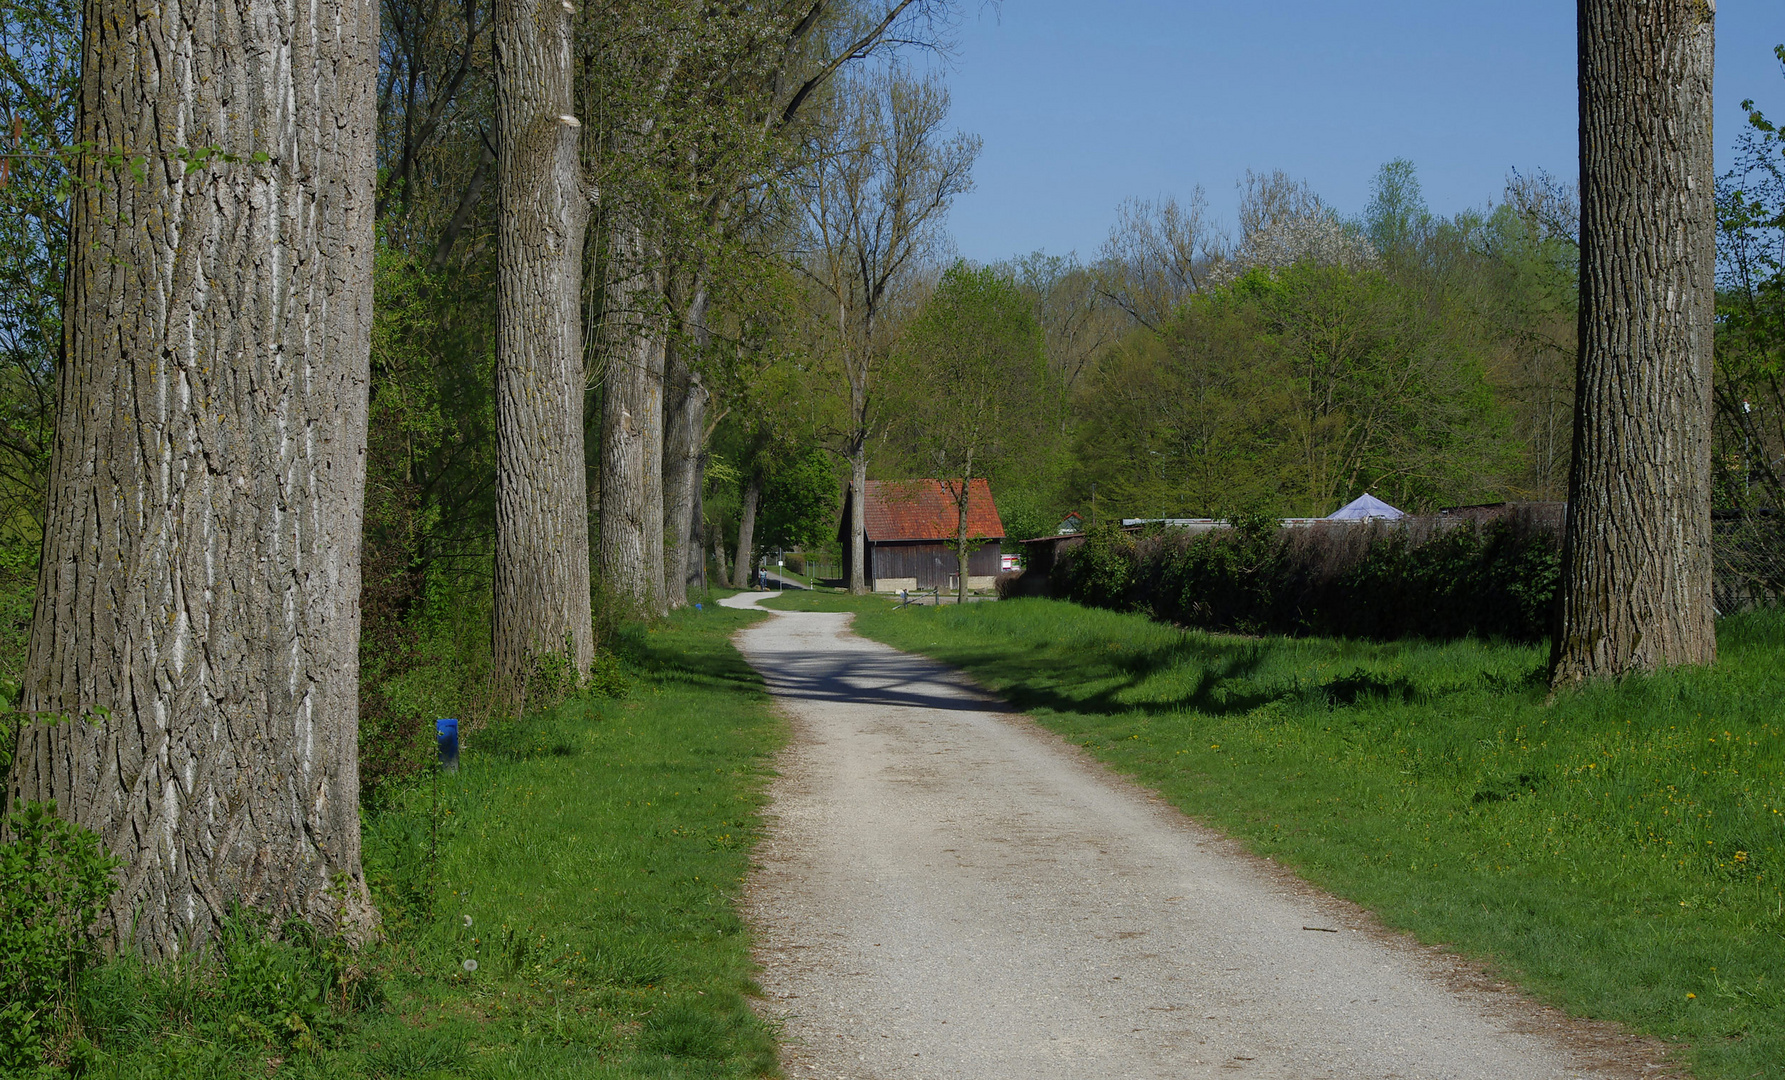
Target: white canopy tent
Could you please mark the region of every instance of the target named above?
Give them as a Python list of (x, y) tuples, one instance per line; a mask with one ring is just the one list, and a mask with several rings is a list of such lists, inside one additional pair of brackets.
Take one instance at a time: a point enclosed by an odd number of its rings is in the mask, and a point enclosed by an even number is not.
[(1370, 494), (1366, 493), (1328, 516), (1328, 520), (1368, 520), (1372, 519), (1393, 520), (1407, 516), (1401, 511)]

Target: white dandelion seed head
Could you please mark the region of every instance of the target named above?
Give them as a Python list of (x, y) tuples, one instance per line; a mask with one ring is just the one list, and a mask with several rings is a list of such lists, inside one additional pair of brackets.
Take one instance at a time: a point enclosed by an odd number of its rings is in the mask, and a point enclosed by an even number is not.
[(478, 961), (473, 958), (469, 958), (463, 961), (463, 969), (468, 972), (475, 972), (478, 968)]

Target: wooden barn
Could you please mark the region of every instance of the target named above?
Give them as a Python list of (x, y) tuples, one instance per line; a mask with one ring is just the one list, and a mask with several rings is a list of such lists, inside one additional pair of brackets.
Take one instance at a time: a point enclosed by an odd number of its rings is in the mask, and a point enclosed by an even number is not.
[[(940, 479), (866, 482), (864, 509), (866, 540), (864, 564), (868, 588), (883, 593), (905, 589), (957, 589), (958, 559), (952, 546), (958, 531), (958, 510), (952, 495)], [(987, 480), (974, 479), (969, 489), (968, 532), (977, 543), (969, 558), (968, 588), (990, 589), (1000, 568), (1000, 553), (1004, 532)], [(851, 532), (853, 492), (846, 494), (839, 534), (843, 547), (843, 567), (849, 567), (854, 539)]]

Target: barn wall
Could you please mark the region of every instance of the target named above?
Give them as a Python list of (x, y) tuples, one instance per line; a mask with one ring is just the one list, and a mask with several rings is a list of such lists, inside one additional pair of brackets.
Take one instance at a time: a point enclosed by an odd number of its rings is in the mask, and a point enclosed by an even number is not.
[[(952, 549), (945, 542), (929, 541), (909, 542), (870, 542), (871, 578), (876, 585), (889, 579), (915, 579), (917, 589), (946, 588), (958, 569), (958, 561)], [(969, 577), (991, 577), (999, 573), (1001, 546), (998, 541), (988, 541), (969, 555)]]

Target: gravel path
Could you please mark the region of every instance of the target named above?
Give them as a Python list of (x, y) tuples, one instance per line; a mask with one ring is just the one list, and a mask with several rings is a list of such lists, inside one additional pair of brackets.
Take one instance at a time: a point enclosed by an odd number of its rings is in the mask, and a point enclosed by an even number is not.
[[(787, 1075), (857, 1080), (1226, 1077), (1550, 1078), (1663, 1076), (1656, 1045), (1534, 1005), (1465, 964), (1381, 930), (1358, 908), (1317, 892), (1270, 862), (1252, 857), (972, 687), (947, 667), (850, 634), (847, 614), (783, 613), (739, 633), (736, 644), (764, 676), (793, 725), (749, 897), (769, 1011), (784, 1023)], [(725, 603), (749, 607), (760, 594), (740, 594)]]

